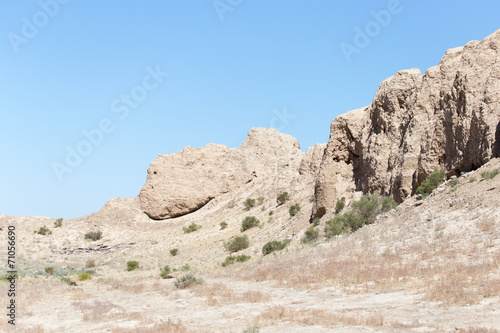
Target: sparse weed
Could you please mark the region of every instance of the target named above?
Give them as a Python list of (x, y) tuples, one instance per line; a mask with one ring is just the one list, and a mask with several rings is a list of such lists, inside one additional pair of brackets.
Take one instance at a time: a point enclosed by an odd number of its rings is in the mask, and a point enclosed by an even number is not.
[(222, 222), (218, 225), (220, 225), (221, 229), (222, 230), (227, 228), (228, 224), (226, 222)]
[(240, 263), (247, 261), (252, 257), (245, 255), (233, 256), (231, 255), (226, 257), (225, 261), (221, 263), (222, 268), (240, 261)]
[(314, 226), (318, 226), (320, 223), (321, 218), (319, 217), (317, 217), (312, 220), (312, 225)]
[(35, 229), (34, 233), (42, 235), (48, 235), (52, 234), (52, 231), (48, 228), (45, 226), (42, 227), (41, 226), (37, 232)]
[(91, 239), (92, 241), (96, 241), (102, 238), (102, 232), (100, 231), (92, 231), (94, 232), (89, 232), (84, 235), (84, 238), (87, 239)]
[(341, 197), (341, 199), (337, 200), (335, 208), (335, 213), (337, 214), (341, 212), (345, 206), (345, 202), (346, 198), (345, 197)]
[(92, 275), (88, 273), (83, 272), (83, 273), (78, 274), (77, 280), (82, 281), (83, 281), (87, 280), (92, 279)]
[(251, 209), (251, 208), (255, 206), (255, 199), (248, 198), (243, 202), (245, 209), (246, 211), (247, 209), (247, 211)]
[(175, 287), (179, 289), (185, 289), (193, 285), (193, 284), (197, 284), (199, 285), (203, 283), (203, 279), (195, 277), (192, 273), (188, 273), (176, 279), (174, 282)]
[(192, 270), (191, 269), (191, 268), (189, 264), (185, 264), (185, 265), (181, 267), (181, 271), (185, 271), (184, 272)]
[(127, 264), (127, 270), (130, 271), (134, 270), (139, 268), (139, 262), (137, 261), (128, 261)]
[(167, 265), (160, 269), (160, 274), (161, 278), (165, 279), (170, 278), (172, 278), (171, 274), (170, 276), (171, 270), (171, 268)]
[(265, 198), (261, 196), (262, 197), (260, 197), (257, 199), (258, 201), (259, 206), (260, 205), (264, 202)]
[(51, 267), (45, 267), (44, 270), (47, 274), (51, 276), (53, 275), (55, 270), (54, 267), (50, 266)]
[(184, 234), (185, 233), (191, 233), (196, 231), (202, 228), (203, 227), (194, 223), (192, 223), (186, 228), (187, 227), (183, 227)]
[(62, 227), (62, 223), (63, 219), (61, 218), (59, 218), (54, 221), (54, 226), (55, 228)]
[(289, 201), (289, 196), (288, 192), (283, 192), (277, 196), (277, 204), (278, 206), (283, 205), (288, 199)]
[(176, 248), (172, 248), (174, 249), (170, 249), (170, 252), (171, 256), (176, 256), (178, 253), (178, 249)]
[(273, 252), (283, 250), (291, 241), (287, 239), (286, 239), (282, 241), (271, 241), (267, 243), (263, 246), (262, 251), (263, 255), (267, 255)]
[(258, 219), (253, 216), (246, 216), (242, 222), (242, 227), (241, 225), (240, 231), (243, 232), (249, 229), (254, 227), (259, 226), (260, 222)]
[(445, 174), (445, 170), (439, 169), (435, 169), (421, 184), (417, 189), (416, 193), (424, 195), (425, 194), (429, 194), (436, 188), (444, 181)]
[(306, 229), (304, 236), (301, 240), (302, 243), (308, 243), (317, 240), (319, 237), (319, 232), (315, 227), (314, 229), (314, 225)]
[(225, 245), (226, 250), (232, 253), (235, 252), (245, 249), (249, 247), (249, 240), (247, 236), (246, 235), (244, 236), (239, 236), (229, 240)]
[(469, 183), (470, 181), (471, 183), (477, 181), (477, 178), (476, 177), (472, 177), (469, 179)]
[(297, 203), (289, 207), (289, 213), (291, 217), (295, 216), (300, 210), (300, 206), (299, 203)]
[(497, 175), (500, 173), (500, 171), (498, 169), (494, 169), (494, 170), (485, 171), (481, 173), (481, 177), (484, 179), (488, 180), (492, 179)]
[(65, 276), (61, 277), (61, 281), (69, 285), (70, 286), (75, 286), (77, 285), (76, 282), (71, 279), (67, 277), (63, 277)]
[(233, 209), (236, 205), (236, 204), (235, 200), (231, 200), (228, 204), (228, 205), (227, 207), (231, 209), (232, 207)]

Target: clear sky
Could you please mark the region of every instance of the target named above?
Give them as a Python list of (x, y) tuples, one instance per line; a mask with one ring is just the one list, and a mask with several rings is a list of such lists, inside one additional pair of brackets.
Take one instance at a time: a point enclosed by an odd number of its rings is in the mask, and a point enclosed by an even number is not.
[(157, 155), (178, 152), (185, 146), (200, 147), (212, 142), (234, 147), (241, 145), (251, 127), (274, 127), (297, 138), (303, 150), (316, 143), (328, 141), (330, 123), (338, 115), (370, 103), (381, 81), (402, 69), (419, 68), (422, 72), (439, 62), (446, 49), (463, 45), (470, 40), (480, 40), (500, 28), (500, 1), (344, 0), (197, 0), (71, 0), (2, 0), (0, 4), (0, 214), (72, 218), (96, 212), (112, 197), (136, 197), (145, 181), (147, 168)]

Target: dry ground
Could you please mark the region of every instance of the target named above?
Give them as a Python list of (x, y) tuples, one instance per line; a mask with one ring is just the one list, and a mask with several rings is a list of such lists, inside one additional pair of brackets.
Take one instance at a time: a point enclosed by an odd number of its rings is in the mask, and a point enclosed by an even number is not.
[[(259, 332), (498, 332), (500, 326), (500, 175), (491, 180), (482, 180), (480, 172), (500, 167), (498, 158), (474, 172), (461, 176), (455, 191), (448, 180), (423, 202), (411, 198), (370, 225), (352, 234), (308, 245), (300, 243), (303, 231), (308, 225), (307, 216), (310, 192), (305, 190), (291, 200), (301, 203), (302, 209), (298, 216), (289, 219), (287, 207), (276, 208), (270, 199), (274, 194), (262, 193), (257, 189), (242, 193), (238, 198), (265, 196), (267, 201), (246, 213), (241, 207), (227, 208), (232, 197), (226, 197), (195, 213), (170, 221), (152, 221), (137, 213), (133, 201), (111, 201), (100, 214), (64, 222), (62, 228), (52, 228), (53, 219), (28, 217), (22, 218), (0, 217), (1, 243), (6, 244), (5, 226), (13, 224), (18, 230), (19, 263), (17, 332), (252, 332), (259, 328)], [(224, 249), (223, 242), (239, 233), (239, 223), (245, 215), (255, 215), (264, 223), (263, 227), (246, 231), (251, 241), (250, 248), (240, 252), (252, 256), (250, 261), (223, 268), (218, 265), (228, 254)], [(188, 263), (193, 274), (204, 279), (204, 284), (177, 290), (172, 279), (160, 279), (159, 268), (167, 264), (178, 269)], [(83, 268), (89, 259), (96, 262), (94, 278), (70, 286), (43, 272), (43, 267), (54, 266), (57, 274)], [(131, 242), (136, 243), (111, 253), (59, 254), (50, 251), (101, 243), (112, 245)], [(259, 250), (267, 240), (291, 238), (293, 242), (283, 251), (263, 257)], [(83, 241), (83, 233), (102, 229), (104, 238), (97, 242)], [(203, 228), (191, 234), (184, 234), (181, 227), (196, 221)], [(49, 236), (36, 235), (33, 231), (45, 224), (54, 232)], [(141, 269), (127, 272), (125, 262), (138, 259)], [(7, 284), (0, 285), (2, 300), (7, 300)], [(8, 332), (10, 328), (4, 318), (0, 323), (0, 330)], [(228, 221), (229, 228), (220, 231), (219, 222)], [(179, 247), (179, 254), (173, 258), (168, 250)], [(268, 221), (270, 209), (274, 211), (272, 220)], [(177, 271), (172, 274), (176, 277), (186, 273)], [(322, 231), (325, 221), (318, 227)]]

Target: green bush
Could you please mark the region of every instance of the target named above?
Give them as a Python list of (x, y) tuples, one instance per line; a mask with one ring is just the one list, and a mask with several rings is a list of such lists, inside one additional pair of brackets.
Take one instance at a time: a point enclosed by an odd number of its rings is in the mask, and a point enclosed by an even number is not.
[(228, 224), (226, 222), (222, 222), (218, 225), (220, 225), (221, 229), (222, 230), (227, 228)]
[(193, 285), (194, 284), (199, 284), (199, 285), (203, 283), (203, 280), (200, 278), (196, 278), (192, 273), (188, 273), (176, 279), (174, 282), (175, 287), (179, 289), (184, 289), (189, 287)]
[(137, 261), (128, 261), (127, 264), (127, 270), (130, 271), (134, 270), (139, 268), (139, 262)]
[(377, 215), (384, 213), (389, 211), (397, 206), (396, 202), (390, 197), (381, 197), (377, 194), (373, 194), (371, 195), (363, 195), (360, 200), (352, 203), (351, 207), (353, 211), (360, 215), (364, 218), (363, 224), (366, 223), (372, 223)]
[(81, 281), (85, 281), (86, 280), (92, 279), (92, 275), (88, 273), (82, 272), (84, 273), (79, 273), (77, 279), (77, 280)]
[(289, 207), (289, 213), (291, 217), (295, 216), (298, 212), (299, 210), (300, 212), (300, 207), (299, 203), (297, 203)]
[(244, 332), (242, 333), (259, 333), (260, 331), (258, 327), (250, 326), (248, 327), (242, 331)]
[(170, 249), (170, 252), (171, 256), (176, 256), (178, 253), (178, 249), (176, 248), (172, 248), (174, 249)]
[(92, 241), (96, 241), (102, 238), (102, 232), (100, 231), (96, 231), (94, 232), (89, 232), (84, 235), (84, 238), (87, 239), (91, 239)]
[(307, 228), (304, 234), (304, 236), (301, 240), (302, 243), (308, 243), (317, 240), (319, 237), (319, 231), (313, 226), (309, 226), (311, 227)]
[(277, 196), (277, 202), (278, 206), (281, 205), (283, 205), (289, 198), (288, 192), (283, 192)]
[(172, 278), (171, 274), (170, 276), (171, 271), (170, 267), (167, 265), (160, 269), (160, 275), (163, 279)]
[(255, 199), (247, 198), (243, 203), (245, 207), (246, 210), (250, 210), (251, 208), (255, 206)]
[(497, 175), (500, 173), (500, 171), (497, 169), (493, 169), (495, 170), (486, 171), (482, 172), (481, 175), (482, 178), (487, 180), (492, 179)]
[(319, 217), (317, 217), (312, 220), (312, 225), (314, 226), (318, 226), (320, 223), (321, 218)]
[(196, 231), (202, 228), (201, 226), (194, 223), (192, 223), (186, 228), (187, 227), (183, 227), (184, 234), (185, 233), (191, 233)]
[(340, 198), (342, 199), (337, 200), (335, 207), (335, 213), (337, 214), (341, 212), (345, 206), (345, 202), (346, 198), (344, 197)]
[(51, 232), (50, 229), (45, 226), (42, 227), (41, 226), (37, 232), (36, 230), (33, 232), (41, 235), (48, 235), (52, 234), (52, 230)]
[(286, 239), (282, 241), (271, 241), (267, 243), (263, 246), (262, 251), (263, 255), (266, 255), (271, 253), (277, 251), (283, 250), (290, 242), (290, 240)]
[(63, 219), (61, 218), (59, 218), (55, 220), (54, 225), (55, 228), (60, 227), (62, 227), (62, 223)]
[(258, 200), (258, 204), (260, 205), (264, 202), (265, 198), (264, 197), (260, 197), (256, 200)]
[(185, 264), (185, 265), (181, 267), (181, 271), (185, 271), (185, 272), (190, 270), (191, 268), (189, 264)]
[(269, 211), (269, 216), (272, 216), (274, 213), (274, 211), (272, 210)]
[(222, 267), (225, 267), (234, 263), (239, 262), (241, 263), (247, 261), (252, 257), (245, 255), (233, 256), (231, 255), (226, 257), (225, 261), (221, 263)]
[(243, 236), (239, 236), (232, 239), (228, 241), (225, 245), (226, 250), (232, 253), (235, 252), (245, 249), (249, 247), (249, 240), (247, 236)]
[(55, 270), (54, 267), (45, 267), (44, 270), (48, 275), (53, 275)]
[(439, 169), (435, 169), (421, 184), (417, 189), (416, 193), (419, 194), (423, 195), (425, 194), (429, 194), (436, 188), (444, 181), (445, 174), (445, 170)]
[(75, 282), (71, 279), (67, 277), (61, 277), (61, 281), (71, 286), (75, 286), (77, 285), (76, 282)]
[(253, 216), (246, 216), (242, 222), (242, 227), (241, 225), (240, 231), (243, 232), (249, 229), (254, 227), (259, 226), (260, 222), (258, 219)]
[(92, 268), (96, 266), (95, 261), (96, 260), (87, 260), (85, 264), (85, 268)]
[(347, 212), (341, 215), (336, 215), (332, 220), (326, 221), (324, 230), (326, 238), (330, 238), (337, 235), (348, 232), (353, 231), (359, 228), (363, 225), (365, 221), (364, 217), (354, 212)]

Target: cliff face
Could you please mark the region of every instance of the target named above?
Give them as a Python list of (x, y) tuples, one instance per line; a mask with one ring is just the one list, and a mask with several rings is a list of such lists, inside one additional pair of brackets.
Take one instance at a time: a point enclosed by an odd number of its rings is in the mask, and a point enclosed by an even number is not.
[(401, 71), (382, 82), (372, 102), (368, 107), (352, 111), (335, 119), (332, 124), (329, 141), (325, 149), (315, 187), (315, 203), (311, 217), (322, 216), (332, 208), (337, 198), (355, 190), (367, 193), (378, 193), (391, 196), (400, 202), (413, 193), (423, 180), (436, 168), (446, 169), (448, 177), (478, 168), (491, 158), (500, 156), (500, 30), (479, 42), (473, 41), (464, 46), (447, 51), (438, 66), (432, 67), (423, 75), (416, 69)]
[(350, 198), (357, 192), (376, 193), (393, 197), (398, 203), (413, 194), (424, 179), (436, 168), (446, 169), (447, 177), (476, 169), (493, 157), (500, 157), (500, 30), (480, 42), (473, 41), (462, 47), (448, 50), (438, 65), (429, 69), (422, 75), (418, 69), (403, 70), (382, 82), (370, 106), (348, 112), (332, 121), (328, 143), (309, 148), (306, 153), (301, 152), (297, 140), (273, 129), (253, 128), (241, 147), (231, 149), (221, 145), (210, 144), (202, 148), (187, 147), (179, 153), (159, 156), (149, 167), (147, 181), (139, 194), (140, 208), (152, 219), (165, 219), (187, 214), (204, 206), (214, 198), (239, 189), (249, 183), (258, 184), (261, 191), (268, 193), (282, 191), (301, 193), (298, 197), (314, 190), (314, 202), (311, 218), (319, 217), (331, 212), (337, 199), (343, 196)]

